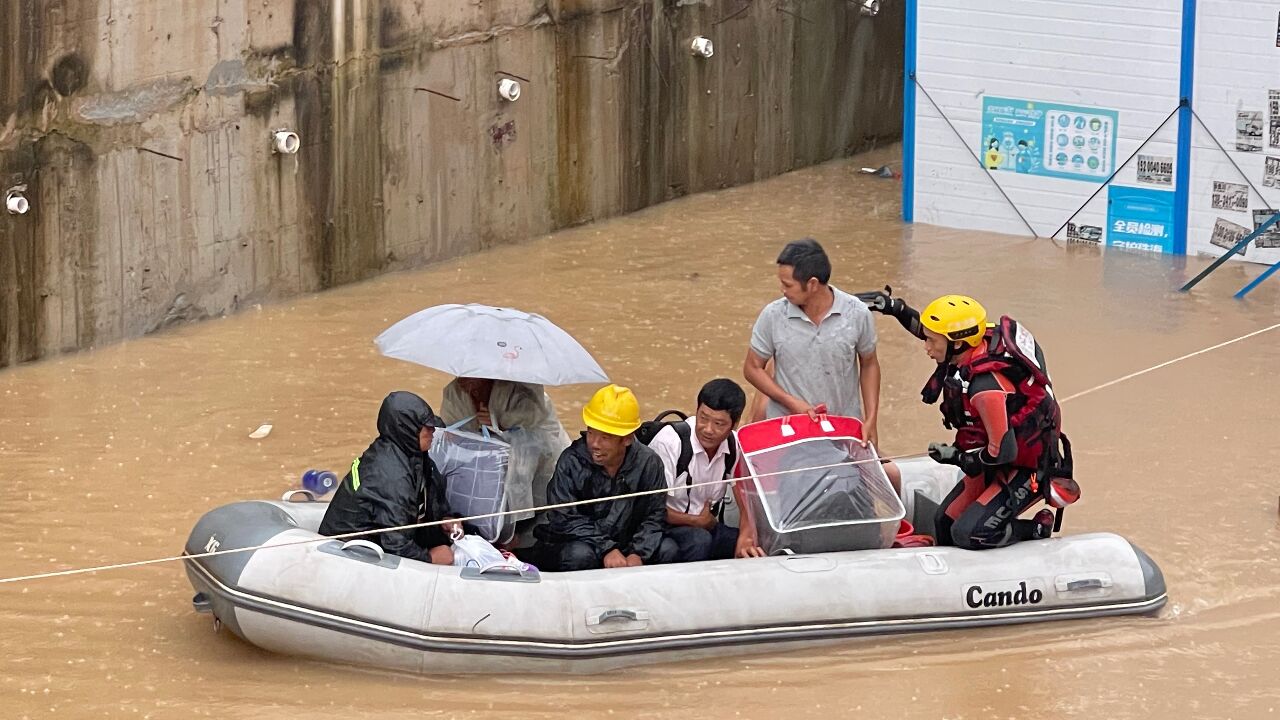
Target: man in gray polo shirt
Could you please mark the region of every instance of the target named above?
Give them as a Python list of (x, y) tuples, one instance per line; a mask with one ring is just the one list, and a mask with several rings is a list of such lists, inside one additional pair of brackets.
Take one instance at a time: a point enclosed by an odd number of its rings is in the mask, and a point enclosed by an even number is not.
[[(864, 302), (828, 284), (831, 272), (830, 261), (819, 243), (809, 238), (789, 243), (776, 260), (783, 297), (765, 306), (755, 324), (744, 366), (744, 378), (770, 399), (766, 413), (769, 418), (790, 414), (808, 414), (816, 419), (818, 405), (825, 405), (828, 414), (856, 417), (863, 421), (866, 440), (878, 444), (877, 425), (881, 372), (876, 352), (877, 338), (873, 317)], [(774, 377), (767, 372), (766, 362), (774, 360)]]

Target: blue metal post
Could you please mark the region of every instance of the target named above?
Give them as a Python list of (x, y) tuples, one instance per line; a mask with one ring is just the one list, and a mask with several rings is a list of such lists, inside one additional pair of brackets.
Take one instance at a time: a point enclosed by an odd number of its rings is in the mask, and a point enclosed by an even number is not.
[[(1244, 249), (1248, 244), (1267, 231), (1280, 219), (1280, 213), (1275, 213), (1265, 222), (1246, 235), (1224, 254), (1217, 259), (1186, 284), (1180, 288), (1180, 292), (1187, 292), (1237, 253)], [(1269, 270), (1235, 296), (1239, 299), (1273, 272)]]
[(1280, 262), (1274, 264), (1235, 294), (1234, 299), (1242, 299), (1250, 292), (1280, 269)]
[(905, 5), (906, 9), (904, 55), (903, 142), (903, 160), (902, 181), (903, 185), (902, 206), (902, 215), (904, 222), (913, 223), (916, 119), (916, 103), (917, 27), (917, 0), (906, 0)]
[(1196, 27), (1196, 0), (1183, 0), (1180, 71), (1180, 104), (1176, 164), (1173, 254), (1186, 254), (1189, 217), (1189, 205), (1191, 150), (1191, 139), (1193, 122), (1192, 109), (1194, 77)]

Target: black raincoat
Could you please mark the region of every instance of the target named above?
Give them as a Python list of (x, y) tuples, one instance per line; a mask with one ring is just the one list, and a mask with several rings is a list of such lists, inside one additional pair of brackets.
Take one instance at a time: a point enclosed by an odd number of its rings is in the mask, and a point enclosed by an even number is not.
[[(414, 393), (398, 391), (390, 394), (383, 401), (377, 420), (379, 436), (354, 463), (338, 487), (320, 526), (319, 534), (332, 535), (406, 525), (442, 519), (448, 516), (445, 480), (427, 454), (419, 449), (419, 431), (426, 425), (438, 425), (439, 421), (426, 402)], [(429, 548), (450, 542), (439, 526), (360, 536), (380, 545), (387, 553), (430, 563)]]
[[(648, 564), (661, 543), (666, 515), (666, 494), (655, 493), (650, 495), (581, 505), (548, 511), (548, 524), (537, 527), (535, 533), (541, 540), (555, 544), (577, 541), (588, 543), (601, 557), (615, 548), (625, 555), (635, 554)], [(609, 478), (602, 467), (593, 463), (583, 434), (561, 454), (547, 489), (548, 504), (578, 501), (647, 490), (667, 488), (662, 462), (654, 451), (637, 441), (630, 444), (616, 478)]]

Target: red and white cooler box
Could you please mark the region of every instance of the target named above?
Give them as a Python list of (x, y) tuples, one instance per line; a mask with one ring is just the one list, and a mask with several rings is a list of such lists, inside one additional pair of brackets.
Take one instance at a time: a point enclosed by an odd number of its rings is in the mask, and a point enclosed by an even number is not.
[(794, 415), (748, 424), (737, 431), (747, 480), (742, 481), (760, 546), (769, 554), (794, 554), (890, 548), (906, 510), (889, 482), (873, 446), (861, 444), (862, 424), (856, 417), (820, 416), (816, 422), (805, 415)]

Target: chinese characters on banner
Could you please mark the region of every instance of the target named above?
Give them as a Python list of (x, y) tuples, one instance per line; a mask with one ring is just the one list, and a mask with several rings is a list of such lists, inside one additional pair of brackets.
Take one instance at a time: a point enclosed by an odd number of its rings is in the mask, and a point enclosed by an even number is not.
[(1107, 246), (1120, 248), (1167, 253), (1173, 250), (1174, 212), (1174, 193), (1170, 191), (1112, 185), (1108, 190)]

